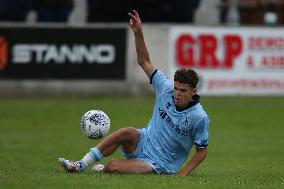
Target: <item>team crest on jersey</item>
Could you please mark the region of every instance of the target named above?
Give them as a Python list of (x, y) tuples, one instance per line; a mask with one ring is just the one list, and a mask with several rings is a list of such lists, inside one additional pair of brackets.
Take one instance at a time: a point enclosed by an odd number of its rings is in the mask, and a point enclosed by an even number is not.
[(189, 122), (187, 116), (184, 122), (184, 125), (187, 126), (189, 125)]
[(171, 106), (171, 102), (168, 101), (166, 105), (166, 107), (168, 110)]

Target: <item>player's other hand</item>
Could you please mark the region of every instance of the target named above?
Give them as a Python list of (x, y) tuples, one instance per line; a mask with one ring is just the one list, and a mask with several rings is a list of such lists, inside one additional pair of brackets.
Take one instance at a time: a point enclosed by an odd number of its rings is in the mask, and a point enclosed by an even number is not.
[(137, 32), (141, 30), (142, 28), (142, 23), (138, 13), (136, 10), (132, 10), (134, 11), (129, 13), (128, 14), (130, 18), (129, 24), (133, 32)]

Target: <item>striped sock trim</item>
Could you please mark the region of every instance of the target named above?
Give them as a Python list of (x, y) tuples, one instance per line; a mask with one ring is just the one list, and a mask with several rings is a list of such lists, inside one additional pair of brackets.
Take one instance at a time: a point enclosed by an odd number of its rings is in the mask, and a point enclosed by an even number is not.
[(98, 149), (97, 147), (93, 147), (95, 148), (91, 148), (90, 153), (96, 162), (97, 161), (102, 160), (103, 159), (103, 155), (102, 154)]

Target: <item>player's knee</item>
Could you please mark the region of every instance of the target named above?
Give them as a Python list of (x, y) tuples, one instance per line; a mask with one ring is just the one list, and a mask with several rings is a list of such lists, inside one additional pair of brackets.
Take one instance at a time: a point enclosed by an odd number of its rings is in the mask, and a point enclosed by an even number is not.
[(112, 160), (106, 164), (104, 168), (104, 172), (109, 173), (115, 173), (119, 172), (119, 166), (117, 160)]
[(128, 128), (122, 128), (118, 130), (119, 134), (122, 136), (130, 136), (134, 134), (136, 132), (138, 132), (137, 129), (130, 127), (126, 127)]

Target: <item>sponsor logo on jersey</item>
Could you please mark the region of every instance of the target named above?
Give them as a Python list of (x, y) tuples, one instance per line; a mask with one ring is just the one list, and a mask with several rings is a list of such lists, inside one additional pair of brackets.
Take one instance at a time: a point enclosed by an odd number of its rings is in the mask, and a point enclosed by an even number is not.
[(171, 120), (170, 116), (168, 116), (167, 112), (161, 108), (159, 108), (159, 114), (161, 118), (161, 119), (165, 120), (165, 121), (167, 124), (168, 125), (173, 129), (174, 129), (174, 131), (181, 135), (186, 136), (188, 136), (190, 133), (191, 129), (189, 128), (182, 128), (182, 127), (178, 125), (173, 123), (172, 118)]

